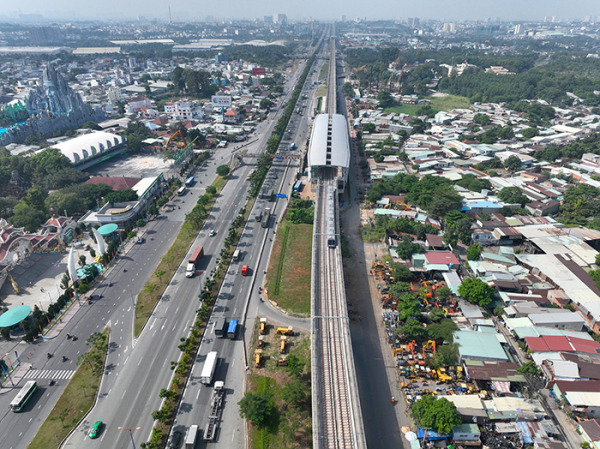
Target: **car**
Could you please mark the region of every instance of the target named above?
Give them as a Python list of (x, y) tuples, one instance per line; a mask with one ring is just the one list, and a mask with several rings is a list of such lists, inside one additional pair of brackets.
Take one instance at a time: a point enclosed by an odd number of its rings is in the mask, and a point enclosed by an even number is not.
[(174, 431), (172, 435), (168, 445), (167, 447), (170, 449), (178, 449), (182, 439), (182, 432), (178, 431)]
[(139, 244), (143, 244), (145, 242), (145, 238), (144, 237), (140, 237), (138, 238), (136, 243)]
[(216, 235), (216, 233), (214, 229), (211, 229), (209, 233), (210, 238), (211, 237)]
[(99, 434), (101, 430), (103, 425), (103, 421), (96, 421), (94, 425), (92, 427), (89, 432), (89, 438), (92, 439), (96, 439)]
[(242, 268), (241, 272), (242, 276), (246, 276), (248, 273), (248, 267), (247, 265), (243, 265)]

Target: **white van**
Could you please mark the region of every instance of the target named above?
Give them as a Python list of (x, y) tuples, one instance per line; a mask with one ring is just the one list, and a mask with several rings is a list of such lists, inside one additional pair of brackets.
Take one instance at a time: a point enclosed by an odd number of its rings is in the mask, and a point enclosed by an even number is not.
[(232, 259), (233, 261), (237, 261), (239, 258), (240, 254), (240, 250), (238, 249), (236, 249), (233, 254)]
[(186, 434), (185, 441), (185, 449), (194, 449), (196, 442), (198, 434), (199, 429), (198, 425), (191, 425)]

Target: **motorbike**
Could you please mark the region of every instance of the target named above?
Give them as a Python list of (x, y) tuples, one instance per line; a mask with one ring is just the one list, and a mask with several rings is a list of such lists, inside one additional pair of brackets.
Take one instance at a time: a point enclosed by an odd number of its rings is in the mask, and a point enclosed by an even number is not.
[(112, 283), (110, 281), (108, 285), (110, 287), (112, 287)]
[(66, 337), (69, 341), (72, 337), (71, 335), (67, 333)]
[(68, 360), (69, 359), (65, 356), (62, 356), (62, 361), (64, 362)]
[(79, 338), (75, 336), (72, 336), (72, 340), (75, 341)]
[(88, 300), (88, 304), (91, 305), (92, 303), (92, 302), (89, 298)]
[(263, 298), (261, 297), (259, 297), (260, 302), (264, 302)]
[(48, 353), (47, 354), (47, 358), (50, 359), (53, 355), (54, 354)]
[(51, 379), (49, 382), (49, 386), (51, 386), (55, 385), (55, 381)]

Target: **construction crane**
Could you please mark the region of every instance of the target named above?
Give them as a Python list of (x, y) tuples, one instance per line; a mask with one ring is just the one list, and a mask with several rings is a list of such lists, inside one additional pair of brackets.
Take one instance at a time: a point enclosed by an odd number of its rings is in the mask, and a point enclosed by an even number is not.
[(397, 85), (399, 86), (399, 93), (402, 94), (402, 88), (401, 81), (403, 74), (404, 71), (407, 65), (408, 64), (404, 64), (401, 70), (397, 81)]
[(183, 142), (184, 146), (187, 146), (187, 143), (183, 135), (180, 130), (176, 130), (171, 136), (165, 145), (165, 146), (169, 146), (173, 140), (176, 135), (179, 135), (181, 139)]
[(392, 79), (401, 58), (401, 55), (399, 55), (396, 60), (395, 60), (391, 69), (391, 72), (387, 85), (388, 90), (391, 90), (392, 84)]

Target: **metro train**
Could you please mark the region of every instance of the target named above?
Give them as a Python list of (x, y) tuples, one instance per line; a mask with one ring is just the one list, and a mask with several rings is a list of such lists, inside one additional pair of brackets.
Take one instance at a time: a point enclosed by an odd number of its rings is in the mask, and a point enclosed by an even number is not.
[(327, 186), (326, 207), (326, 223), (327, 245), (331, 248), (335, 248), (337, 243), (336, 236), (336, 230), (335, 207), (335, 201), (336, 187), (329, 185), (331, 186)]

